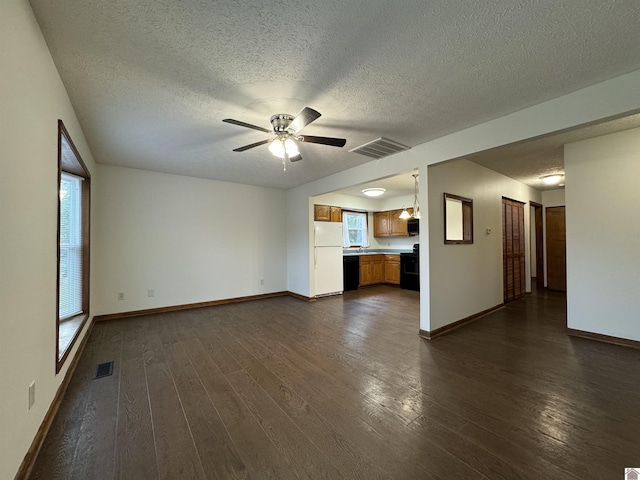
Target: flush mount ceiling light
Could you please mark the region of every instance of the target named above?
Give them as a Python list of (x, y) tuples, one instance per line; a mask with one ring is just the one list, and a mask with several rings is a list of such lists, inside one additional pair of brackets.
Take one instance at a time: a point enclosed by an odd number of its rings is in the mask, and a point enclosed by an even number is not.
[(386, 190), (387, 189), (376, 187), (374, 188), (369, 188), (362, 190), (363, 194), (369, 197), (377, 197), (383, 195)]
[(541, 179), (545, 185), (554, 185), (559, 183), (563, 175), (559, 174), (550, 174), (552, 175), (548, 175), (541, 177)]

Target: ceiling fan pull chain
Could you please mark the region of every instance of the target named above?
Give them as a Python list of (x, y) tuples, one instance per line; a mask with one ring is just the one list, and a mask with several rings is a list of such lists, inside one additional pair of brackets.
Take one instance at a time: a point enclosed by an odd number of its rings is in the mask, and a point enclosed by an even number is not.
[(282, 158), (283, 172), (286, 172), (286, 153), (285, 156)]

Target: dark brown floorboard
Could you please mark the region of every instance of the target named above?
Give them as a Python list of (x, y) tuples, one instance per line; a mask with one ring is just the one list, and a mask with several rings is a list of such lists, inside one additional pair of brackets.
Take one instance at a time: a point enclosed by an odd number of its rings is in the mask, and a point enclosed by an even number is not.
[[(96, 324), (33, 471), (32, 479), (419, 479), (604, 479), (620, 477), (625, 467), (638, 464), (640, 420), (640, 351), (566, 336), (565, 295), (543, 291), (512, 303), (486, 317), (429, 342), (418, 337), (418, 293), (380, 285), (309, 303), (285, 297), (114, 321)], [(114, 375), (99, 380), (91, 380), (96, 364), (114, 359)]]

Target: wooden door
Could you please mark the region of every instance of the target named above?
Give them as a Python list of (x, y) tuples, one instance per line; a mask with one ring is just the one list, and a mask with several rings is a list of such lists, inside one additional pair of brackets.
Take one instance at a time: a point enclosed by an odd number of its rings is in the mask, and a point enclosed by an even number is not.
[(547, 286), (549, 290), (566, 291), (566, 235), (565, 212), (565, 206), (546, 208), (546, 234), (547, 256)]
[(536, 286), (539, 290), (544, 288), (544, 272), (543, 249), (544, 248), (543, 241), (543, 206), (533, 202), (530, 203), (534, 210), (534, 218), (530, 219), (530, 223), (535, 227), (535, 257), (530, 260), (535, 263), (536, 267)]
[(505, 303), (516, 299), (525, 294), (525, 241), (524, 218), (524, 203), (519, 202), (504, 198), (502, 199), (503, 218), (503, 265), (504, 287), (504, 299)]

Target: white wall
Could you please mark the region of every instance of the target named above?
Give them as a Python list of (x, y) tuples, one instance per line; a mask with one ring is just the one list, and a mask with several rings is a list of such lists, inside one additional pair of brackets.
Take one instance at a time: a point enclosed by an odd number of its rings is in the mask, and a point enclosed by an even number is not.
[[(502, 206), (502, 196), (526, 203), (533, 201), (540, 203), (540, 192), (523, 184), (467, 160), (459, 160), (429, 167), (429, 198), (430, 290), (431, 300), (430, 323), (431, 331), (503, 303)], [(444, 245), (444, 192), (473, 199), (474, 244)], [(530, 240), (528, 235), (525, 242), (527, 264), (526, 289), (530, 292), (529, 252)], [(525, 208), (525, 232), (529, 229), (529, 208)], [(486, 233), (487, 228), (491, 229), (491, 234)]]
[[(287, 191), (288, 241), (288, 290), (308, 296), (313, 289), (310, 272), (311, 228), (309, 221), (312, 208), (309, 197), (364, 183), (410, 170), (419, 169), (419, 202), (426, 206), (427, 190), (427, 166), (508, 144), (640, 110), (640, 71), (635, 71), (481, 124), (416, 146), (410, 150), (364, 164)], [(420, 329), (430, 330), (429, 276), (422, 273), (421, 278), (421, 294)], [(425, 255), (428, 238), (425, 234), (423, 212), (420, 266), (422, 272), (429, 271), (429, 256)]]
[(637, 183), (640, 178), (640, 128), (565, 145), (567, 252), (567, 278), (568, 328), (640, 341), (640, 215), (637, 210), (640, 203), (640, 190)]
[(548, 207), (565, 206), (565, 188), (557, 188), (559, 189), (547, 190), (542, 191), (542, 201), (544, 208)]
[[(99, 165), (100, 186), (96, 193), (97, 222), (95, 226), (96, 244), (96, 269), (99, 273), (95, 314), (106, 314), (240, 297), (286, 290), (286, 198), (283, 190), (235, 184), (103, 165)], [(125, 292), (125, 300), (117, 300), (117, 292)], [(154, 297), (148, 297), (148, 290), (154, 290)]]
[[(95, 166), (68, 97), (28, 3), (23, 0), (1, 0), (0, 5), (0, 150), (0, 447), (0, 479), (7, 480), (14, 477), (77, 350), (79, 340), (60, 373), (55, 375), (56, 330), (57, 160), (57, 120), (62, 119), (95, 181)], [(36, 381), (36, 402), (28, 411), (28, 384)]]

